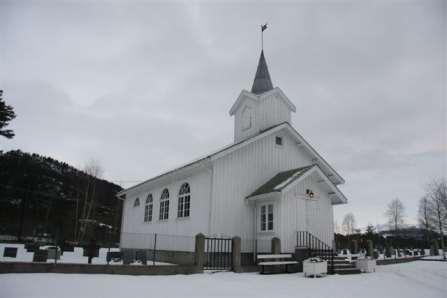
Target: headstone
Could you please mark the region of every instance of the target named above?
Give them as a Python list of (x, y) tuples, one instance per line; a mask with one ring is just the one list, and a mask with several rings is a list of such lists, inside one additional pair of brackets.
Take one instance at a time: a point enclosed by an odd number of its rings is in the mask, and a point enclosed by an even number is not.
[(35, 243), (25, 243), (25, 246), (24, 246), (27, 252), (33, 252), (40, 247)]
[(16, 258), (17, 254), (17, 247), (5, 247), (4, 250), (3, 257), (7, 257)]
[(46, 250), (36, 249), (34, 252), (33, 258), (33, 262), (47, 262), (48, 255), (48, 251)]
[(137, 250), (135, 256), (136, 260), (141, 262), (143, 265), (147, 265), (147, 252), (144, 250)]
[(52, 259), (55, 260), (53, 259), (59, 260), (60, 258), (60, 250), (56, 247), (51, 247), (47, 249), (48, 253), (47, 257), (48, 259)]
[(107, 252), (107, 254), (106, 258), (107, 262), (108, 262), (112, 261), (117, 262), (121, 261), (121, 252), (115, 251), (110, 251), (112, 252)]
[(122, 251), (123, 264), (127, 265), (133, 263), (135, 259), (134, 251), (126, 249)]

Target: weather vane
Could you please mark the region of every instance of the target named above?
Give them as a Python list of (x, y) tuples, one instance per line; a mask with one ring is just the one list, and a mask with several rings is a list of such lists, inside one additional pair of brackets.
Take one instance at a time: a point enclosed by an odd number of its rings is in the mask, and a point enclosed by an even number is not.
[(268, 23), (267, 22), (263, 25), (261, 25), (261, 48), (263, 51), (263, 33), (267, 28)]

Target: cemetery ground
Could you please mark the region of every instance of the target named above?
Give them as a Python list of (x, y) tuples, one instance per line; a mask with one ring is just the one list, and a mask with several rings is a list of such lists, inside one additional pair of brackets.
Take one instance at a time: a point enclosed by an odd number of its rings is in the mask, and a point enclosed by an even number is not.
[(0, 275), (0, 297), (17, 298), (21, 297), (34, 298), (75, 298), (105, 297), (109, 298), (164, 297), (193, 297), (197, 298), (204, 297), (307, 297), (357, 298), (361, 297), (370, 298), (400, 298), (413, 298), (447, 297), (447, 262), (431, 261), (414, 261), (414, 262), (382, 266), (378, 266), (375, 273), (352, 275), (334, 275), (321, 278), (305, 278), (302, 273), (263, 275), (256, 273), (241, 273), (223, 272), (186, 275), (160, 276), (140, 276), (89, 274), (5, 274)]

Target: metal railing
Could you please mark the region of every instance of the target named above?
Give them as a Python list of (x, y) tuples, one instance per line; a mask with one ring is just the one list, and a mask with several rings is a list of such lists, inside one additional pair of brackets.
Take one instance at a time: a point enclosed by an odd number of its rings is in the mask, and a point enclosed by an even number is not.
[(333, 248), (308, 231), (297, 231), (297, 248), (303, 248), (308, 249), (309, 255), (311, 257), (318, 257), (327, 261), (328, 263), (328, 273), (333, 275), (334, 271), (334, 261), (335, 253)]
[(205, 260), (204, 269), (211, 270), (230, 270), (232, 267), (232, 238), (217, 238), (205, 237), (205, 254), (206, 258)]

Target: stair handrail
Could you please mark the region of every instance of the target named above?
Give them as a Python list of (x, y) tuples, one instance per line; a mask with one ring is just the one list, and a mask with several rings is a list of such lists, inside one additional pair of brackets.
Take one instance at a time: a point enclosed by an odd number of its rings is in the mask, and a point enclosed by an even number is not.
[(308, 231), (297, 231), (297, 246), (300, 247), (306, 247), (312, 249), (319, 249), (332, 250), (332, 247), (323, 241), (313, 234)]

